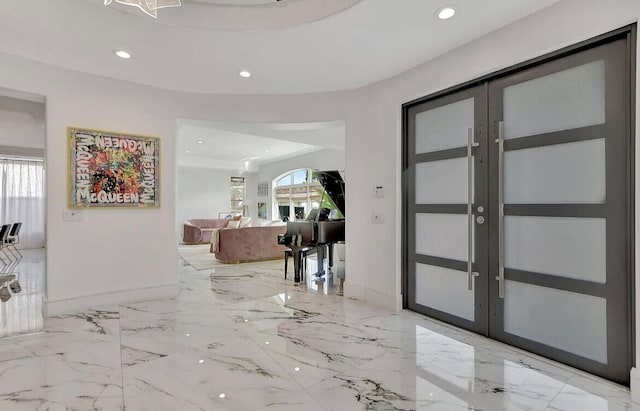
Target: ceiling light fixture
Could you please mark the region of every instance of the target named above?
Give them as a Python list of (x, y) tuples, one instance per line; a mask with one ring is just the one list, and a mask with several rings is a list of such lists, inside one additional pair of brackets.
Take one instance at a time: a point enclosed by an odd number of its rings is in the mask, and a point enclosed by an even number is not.
[(189, 150), (185, 150), (186, 155), (187, 154), (190, 154), (190, 151)]
[(117, 50), (113, 53), (119, 57), (123, 59), (130, 59), (131, 57), (130, 53), (126, 52), (128, 51), (121, 50)]
[(456, 12), (454, 8), (448, 6), (442, 8), (438, 10), (437, 15), (438, 19), (445, 20), (449, 19), (454, 16), (455, 12)]
[[(116, 2), (124, 5), (133, 6), (138, 8), (145, 13), (150, 16), (157, 19), (157, 11), (162, 8), (173, 7), (177, 7), (181, 6), (181, 0), (115, 0)], [(112, 0), (104, 0), (104, 5), (108, 6), (114, 1)]]
[(240, 71), (239, 75), (244, 78), (248, 78), (252, 75), (251, 74), (250, 72), (246, 70), (241, 70), (243, 71)]
[(202, 144), (205, 142), (201, 140), (198, 140), (197, 142), (198, 144)]

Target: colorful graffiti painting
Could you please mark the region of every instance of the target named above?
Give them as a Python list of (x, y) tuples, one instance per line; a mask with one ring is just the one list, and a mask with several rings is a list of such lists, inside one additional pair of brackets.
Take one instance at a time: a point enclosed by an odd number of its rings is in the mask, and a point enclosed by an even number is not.
[(103, 131), (68, 127), (68, 133), (70, 148), (70, 157), (69, 208), (115, 207), (144, 208), (159, 208), (159, 159), (160, 143), (158, 138), (123, 134)]

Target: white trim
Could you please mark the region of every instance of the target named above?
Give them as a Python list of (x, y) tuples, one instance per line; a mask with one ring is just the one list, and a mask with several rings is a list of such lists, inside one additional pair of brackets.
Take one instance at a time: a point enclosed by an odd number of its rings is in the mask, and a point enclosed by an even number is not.
[(640, 371), (635, 367), (633, 367), (630, 372), (630, 384), (631, 398), (634, 403), (640, 404)]
[(178, 288), (177, 284), (171, 284), (162, 286), (134, 289), (127, 289), (106, 293), (83, 296), (74, 298), (50, 301), (46, 300), (44, 304), (44, 316), (49, 317), (64, 314), (76, 313), (91, 308), (97, 308), (105, 306), (167, 298), (174, 298), (178, 292)]
[(371, 305), (384, 308), (394, 312), (398, 312), (402, 309), (398, 309), (397, 300), (395, 296), (384, 294), (374, 289), (349, 284), (345, 281), (344, 288), (344, 297), (363, 301)]

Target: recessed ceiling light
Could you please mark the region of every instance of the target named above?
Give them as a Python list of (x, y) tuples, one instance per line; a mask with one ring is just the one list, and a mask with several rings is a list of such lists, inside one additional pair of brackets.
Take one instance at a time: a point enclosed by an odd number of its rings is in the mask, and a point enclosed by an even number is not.
[(221, 398), (225, 398), (226, 396), (226, 394), (224, 393), (222, 393), (217, 397)]
[(439, 19), (444, 20), (448, 19), (454, 16), (456, 10), (451, 7), (444, 7), (439, 10), (438, 9), (437, 15)]
[(185, 150), (186, 155), (187, 154), (188, 154), (192, 153), (188, 150)]
[(201, 364), (205, 362), (203, 361), (205, 360), (201, 359), (197, 362)]
[(240, 71), (239, 75), (242, 77), (247, 78), (251, 76), (251, 73), (250, 72), (246, 70), (241, 70), (243, 71)]
[(198, 140), (197, 142), (198, 144), (202, 144), (205, 142), (201, 140)]
[(131, 57), (131, 56), (127, 51), (121, 50), (116, 50), (115, 53), (118, 57), (125, 59), (130, 59)]

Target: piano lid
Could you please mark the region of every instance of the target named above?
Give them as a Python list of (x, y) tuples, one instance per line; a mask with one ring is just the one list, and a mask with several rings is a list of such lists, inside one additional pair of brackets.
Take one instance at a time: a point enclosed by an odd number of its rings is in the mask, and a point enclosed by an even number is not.
[(320, 183), (324, 188), (326, 193), (333, 201), (343, 216), (346, 216), (345, 211), (345, 183), (338, 171), (318, 171), (318, 179)]

